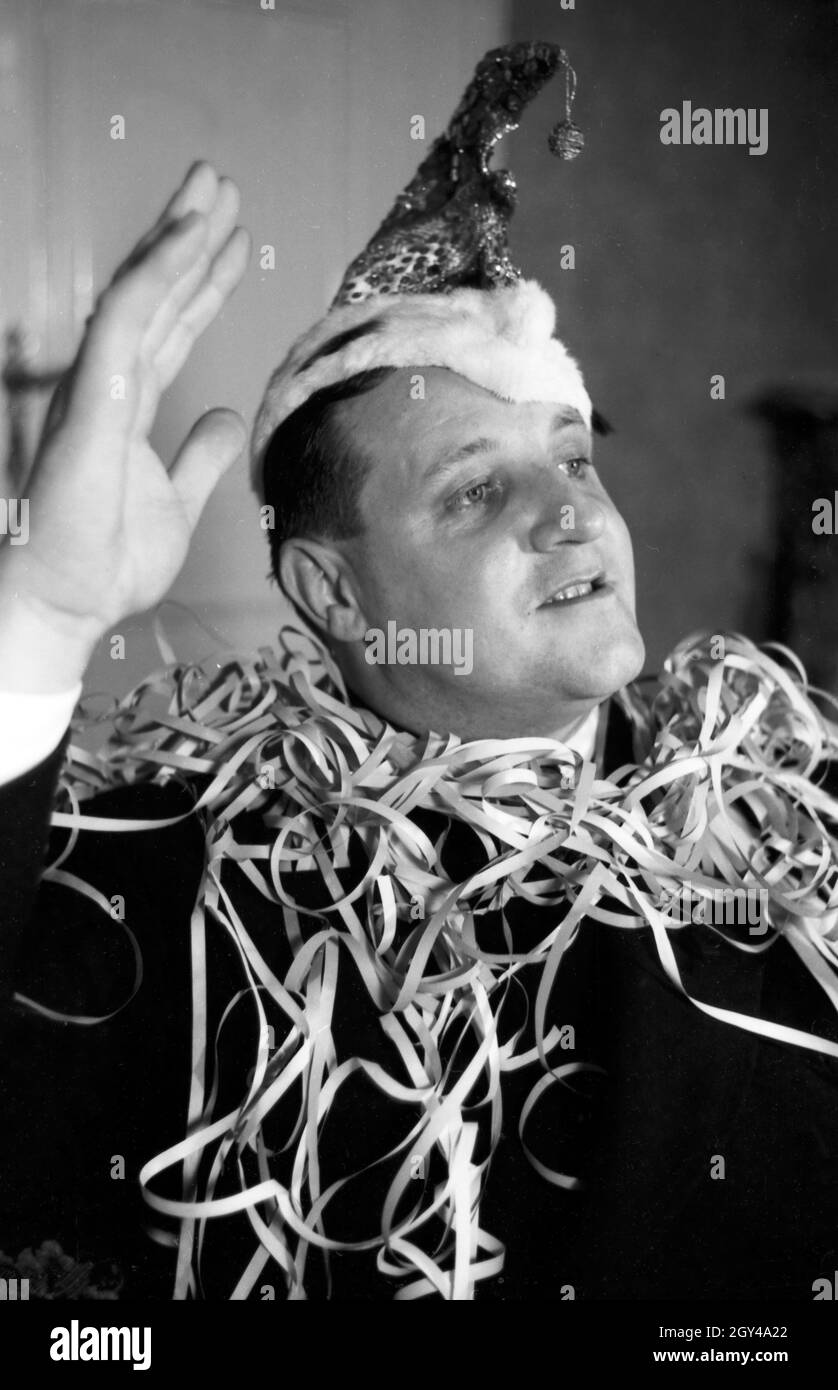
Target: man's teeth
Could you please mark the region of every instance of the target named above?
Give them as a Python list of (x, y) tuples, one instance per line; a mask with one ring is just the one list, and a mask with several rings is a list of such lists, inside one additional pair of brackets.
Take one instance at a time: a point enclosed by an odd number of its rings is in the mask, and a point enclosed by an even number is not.
[(550, 604), (563, 602), (573, 598), (584, 596), (592, 592), (594, 587), (592, 582), (585, 582), (569, 586), (559, 591), (548, 600)]

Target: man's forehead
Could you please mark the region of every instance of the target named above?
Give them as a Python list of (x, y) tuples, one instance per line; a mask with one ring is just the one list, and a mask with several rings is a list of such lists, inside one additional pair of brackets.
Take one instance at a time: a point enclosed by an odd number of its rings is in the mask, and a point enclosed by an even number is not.
[(439, 367), (411, 368), (397, 368), (370, 392), (351, 402), (353, 422), (366, 436), (379, 436), (391, 443), (395, 433), (415, 456), (426, 458), (445, 444), (465, 442), (476, 432), (485, 435), (493, 431), (514, 432), (529, 425), (552, 431), (575, 425), (587, 429), (586, 420), (575, 406), (548, 401), (513, 402), (502, 398), (449, 369)]

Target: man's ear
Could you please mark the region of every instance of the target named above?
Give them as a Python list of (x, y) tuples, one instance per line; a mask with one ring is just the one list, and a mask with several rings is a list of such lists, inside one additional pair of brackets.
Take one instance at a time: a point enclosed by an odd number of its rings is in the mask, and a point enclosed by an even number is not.
[(284, 542), (281, 548), (279, 564), (279, 576), (282, 588), (315, 628), (338, 641), (361, 641), (368, 626), (360, 606), (351, 569), (345, 557), (326, 543), (314, 540), (293, 538)]

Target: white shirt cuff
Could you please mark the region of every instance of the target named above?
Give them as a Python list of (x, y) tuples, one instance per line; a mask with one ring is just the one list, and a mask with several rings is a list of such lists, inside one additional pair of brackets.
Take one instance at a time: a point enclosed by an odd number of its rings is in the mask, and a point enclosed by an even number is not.
[(6, 783), (37, 766), (58, 746), (69, 724), (76, 704), (81, 696), (82, 686), (80, 682), (70, 690), (54, 693), (38, 693), (0, 692), (0, 784)]

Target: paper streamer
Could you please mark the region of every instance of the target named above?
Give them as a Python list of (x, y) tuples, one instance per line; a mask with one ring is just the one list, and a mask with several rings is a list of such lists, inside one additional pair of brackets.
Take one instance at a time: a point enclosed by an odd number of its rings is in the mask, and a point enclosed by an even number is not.
[[(339, 671), (313, 639), (288, 627), (277, 648), (215, 664), (215, 671), (173, 662), (132, 691), (112, 713), (113, 735), (98, 755), (71, 746), (54, 821), (71, 835), (48, 875), (105, 907), (101, 894), (62, 869), (82, 829), (129, 833), (179, 821), (87, 817), (84, 802), (104, 788), (202, 778), (192, 810), (205, 831), (206, 866), (192, 917), (192, 1074), (184, 1077), (189, 1133), (145, 1165), (139, 1179), (149, 1207), (180, 1222), (174, 1297), (199, 1297), (205, 1241), (212, 1222), (239, 1211), (249, 1220), (256, 1247), (243, 1268), (230, 1274), (230, 1299), (247, 1298), (270, 1268), (291, 1300), (305, 1298), (310, 1251), (372, 1251), (401, 1301), (432, 1295), (459, 1302), (503, 1268), (503, 1246), (479, 1225), (481, 1191), (502, 1126), (504, 1073), (531, 1066), (534, 1080), (519, 1123), (524, 1152), (548, 1184), (573, 1188), (575, 1175), (555, 1172), (529, 1149), (526, 1122), (546, 1091), (588, 1064), (556, 1062), (557, 1030), (546, 1028), (549, 997), (566, 952), (589, 921), (649, 933), (667, 978), (695, 1007), (719, 1022), (794, 1046), (838, 1057), (834, 1041), (691, 997), (677, 965), (678, 934), (685, 924), (668, 909), (685, 891), (707, 907), (726, 889), (764, 893), (766, 937), (748, 940), (707, 922), (737, 949), (757, 956), (783, 936), (833, 1005), (838, 1009), (838, 801), (819, 784), (838, 751), (836, 725), (821, 711), (831, 698), (808, 689), (800, 663), (784, 649), (761, 650), (737, 634), (687, 637), (667, 658), (657, 687), (637, 684), (616, 696), (634, 728), (636, 759), (606, 778), (559, 741), (544, 738), (470, 741), (398, 732), (370, 711), (350, 705)], [(330, 1236), (330, 1209), (361, 1174), (347, 1173), (324, 1189), (318, 1147), (324, 1121), (342, 1086), (360, 1071), (403, 1119), (403, 1139), (362, 1171), (381, 1174), (380, 1221), (355, 1244)], [(220, 877), (228, 863), (275, 908), (294, 962), (281, 980), (259, 952)], [(382, 1039), (381, 1058), (338, 1055), (334, 1031), (338, 982), (344, 970), (356, 970)], [(217, 1075), (229, 1013), (247, 1006), (254, 1012), (254, 1063), (237, 1107), (217, 1115)], [(438, 811), (447, 825), (466, 824), (484, 848), (486, 862), (467, 879), (451, 880), (442, 867), (442, 839), (432, 843), (410, 817), (418, 809)], [(219, 932), (235, 944), (241, 968), (222, 1021), (208, 1037), (207, 979), (212, 941)], [(544, 939), (522, 951), (506, 918), (508, 904), (519, 897), (549, 910)], [(524, 970), (540, 972), (533, 1017), (510, 1035), (504, 1009)], [(297, 1096), (277, 1169), (262, 1133), (268, 1115)], [(322, 892), (314, 912), (294, 896), (297, 869), (315, 870)], [(483, 949), (481, 925), (487, 913), (497, 913), (506, 951)], [(264, 844), (236, 837), (244, 812), (261, 813)], [(221, 1172), (237, 1173), (237, 1192), (217, 1195)], [(347, 879), (361, 849), (364, 867)], [(267, 1045), (268, 1017), (278, 1041)]]

